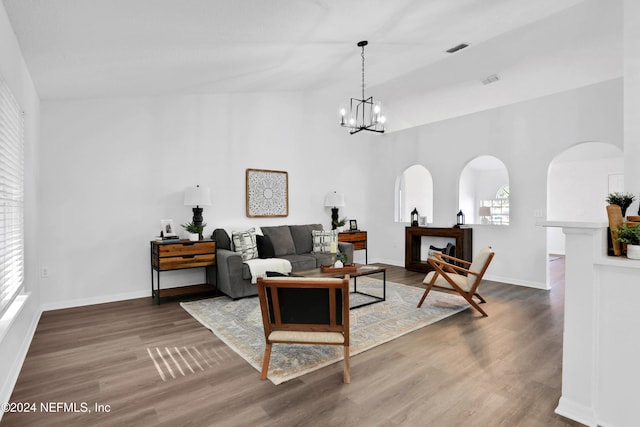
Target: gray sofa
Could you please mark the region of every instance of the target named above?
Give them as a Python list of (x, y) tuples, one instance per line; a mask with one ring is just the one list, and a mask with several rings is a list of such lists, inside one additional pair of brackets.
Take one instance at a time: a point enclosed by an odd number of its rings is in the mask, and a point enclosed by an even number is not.
[[(262, 236), (257, 236), (259, 258), (279, 258), (288, 260), (291, 264), (292, 272), (297, 272), (317, 268), (323, 265), (330, 265), (334, 260), (333, 255), (329, 253), (313, 253), (313, 243), (312, 230), (323, 230), (322, 224), (311, 224), (307, 225), (286, 225), (266, 227), (261, 227)], [(214, 281), (219, 291), (234, 299), (257, 295), (257, 286), (251, 282), (251, 274), (248, 265), (244, 263), (241, 254), (231, 250), (231, 236), (223, 229), (215, 229), (211, 237), (216, 243), (216, 266), (210, 267), (210, 276)], [(338, 250), (347, 255), (347, 263), (353, 263), (353, 245), (350, 243), (338, 242)]]

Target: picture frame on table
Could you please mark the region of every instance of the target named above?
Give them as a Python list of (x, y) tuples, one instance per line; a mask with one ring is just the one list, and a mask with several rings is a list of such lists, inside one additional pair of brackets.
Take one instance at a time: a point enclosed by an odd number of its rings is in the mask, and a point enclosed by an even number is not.
[(358, 228), (357, 224), (357, 220), (349, 220), (349, 231), (359, 231)]
[(178, 236), (172, 219), (162, 219), (161, 222), (161, 236), (164, 238), (177, 238)]

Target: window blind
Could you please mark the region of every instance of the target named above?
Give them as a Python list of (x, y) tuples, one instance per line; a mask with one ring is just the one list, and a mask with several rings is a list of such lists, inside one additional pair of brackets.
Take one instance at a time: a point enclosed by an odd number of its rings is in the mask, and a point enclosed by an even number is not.
[(18, 104), (5, 81), (0, 76), (0, 318), (21, 290), (24, 278), (24, 121), (22, 112)]

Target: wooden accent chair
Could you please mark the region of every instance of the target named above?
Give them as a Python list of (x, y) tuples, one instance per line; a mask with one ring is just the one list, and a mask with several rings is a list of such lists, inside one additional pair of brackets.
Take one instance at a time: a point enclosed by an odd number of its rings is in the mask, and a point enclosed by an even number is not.
[[(472, 262), (439, 253), (435, 253), (435, 258), (428, 258), (428, 262), (435, 270), (430, 272), (426, 276), (423, 282), (427, 287), (417, 307), (420, 308), (432, 288), (437, 288), (449, 291), (455, 291), (465, 298), (468, 302), (484, 316), (488, 316), (486, 312), (473, 300), (473, 296), (477, 296), (481, 303), (487, 302), (484, 299), (477, 291), (483, 276), (495, 254), (490, 247), (485, 247), (475, 256)], [(452, 260), (455, 264), (448, 262)]]
[(266, 379), (273, 344), (305, 344), (338, 345), (344, 347), (344, 366), (343, 379), (344, 383), (350, 383), (349, 362), (349, 287), (350, 279), (348, 275), (344, 279), (336, 278), (274, 277), (258, 278), (257, 284), (266, 342), (261, 375), (262, 380)]

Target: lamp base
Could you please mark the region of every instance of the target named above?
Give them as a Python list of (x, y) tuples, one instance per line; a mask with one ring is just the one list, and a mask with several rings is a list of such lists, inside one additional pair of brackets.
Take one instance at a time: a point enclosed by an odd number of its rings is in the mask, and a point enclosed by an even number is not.
[(334, 230), (337, 228), (336, 223), (338, 222), (339, 218), (339, 213), (338, 215), (339, 210), (337, 207), (333, 207), (332, 209), (331, 207), (332, 213), (332, 230)]
[[(203, 210), (204, 209), (197, 206), (192, 208), (193, 214), (193, 219), (192, 217), (193, 224), (197, 226), (201, 226), (203, 222), (203, 218), (202, 214)], [(201, 241), (203, 237), (202, 234), (203, 233), (199, 233), (199, 238)]]

